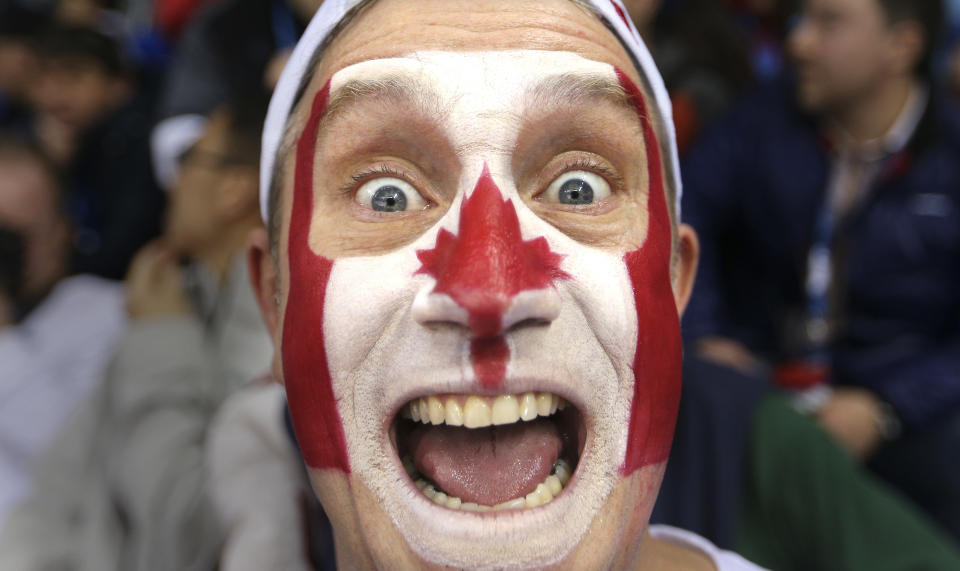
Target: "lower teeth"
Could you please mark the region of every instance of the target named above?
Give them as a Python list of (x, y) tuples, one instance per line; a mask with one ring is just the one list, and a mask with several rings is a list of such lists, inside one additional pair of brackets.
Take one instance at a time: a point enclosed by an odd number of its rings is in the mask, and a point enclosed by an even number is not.
[[(560, 494), (569, 481), (571, 474), (570, 465), (565, 461), (559, 458), (554, 465), (549, 476), (532, 492), (523, 497), (516, 498), (493, 506), (488, 506), (470, 502), (463, 502), (460, 498), (447, 495), (434, 484), (422, 478), (415, 478), (415, 484), (425, 496), (434, 502), (450, 509), (479, 512), (531, 508), (547, 504)], [(405, 469), (412, 478), (418, 475), (410, 460), (406, 457), (403, 462)]]

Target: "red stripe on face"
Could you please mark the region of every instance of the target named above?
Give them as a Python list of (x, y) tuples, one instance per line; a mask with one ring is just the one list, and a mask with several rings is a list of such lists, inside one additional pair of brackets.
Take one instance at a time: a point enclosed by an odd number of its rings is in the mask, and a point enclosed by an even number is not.
[(626, 15), (621, 7), (615, 2), (611, 0), (611, 4), (618, 15), (622, 20), (629, 30), (630, 26), (629, 21)]
[(333, 262), (312, 252), (308, 243), (314, 203), (313, 174), (319, 125), (328, 104), (330, 86), (329, 82), (315, 96), (308, 121), (297, 144), (293, 200), (288, 243), (290, 280), (282, 338), (282, 361), (285, 385), (294, 428), (300, 449), (307, 465), (319, 469), (331, 468), (350, 472), (342, 423), (336, 404), (328, 363), (323, 329), (325, 297)]
[(505, 375), (509, 352), (503, 334), (505, 329), (503, 318), (515, 296), (521, 292), (552, 287), (556, 279), (570, 279), (559, 267), (563, 256), (552, 251), (544, 237), (523, 241), (517, 213), (512, 201), (504, 198), (485, 165), (474, 191), (461, 205), (458, 236), (441, 228), (434, 249), (417, 251), (422, 267), (415, 273), (430, 275), (436, 279), (433, 294), (446, 294), (468, 313), (468, 325), (473, 336), (471, 347), (471, 361), (478, 380), (484, 388), (494, 389), (499, 386)]
[(633, 366), (635, 379), (626, 456), (620, 471), (625, 476), (645, 466), (660, 463), (668, 458), (673, 437), (680, 399), (682, 363), (682, 346), (678, 315), (671, 285), (670, 264), (672, 238), (669, 214), (667, 209), (659, 145), (641, 92), (629, 77), (617, 69), (617, 77), (633, 104), (642, 124), (649, 174), (648, 213), (648, 230), (645, 244), (639, 249), (624, 256), (633, 289), (638, 328), (637, 346)]

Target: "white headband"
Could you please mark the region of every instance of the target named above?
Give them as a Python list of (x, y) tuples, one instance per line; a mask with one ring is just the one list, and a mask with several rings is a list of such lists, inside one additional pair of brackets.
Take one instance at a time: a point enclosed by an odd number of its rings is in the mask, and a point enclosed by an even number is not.
[[(317, 49), (336, 25), (359, 0), (325, 0), (313, 18), (294, 50), (280, 78), (270, 103), (263, 130), (260, 181), (261, 212), (265, 222), (269, 217), (269, 194), (277, 155), (297, 92)], [(661, 136), (666, 137), (666, 144), (668, 164), (676, 191), (676, 211), (679, 220), (681, 194), (682, 190), (671, 103), (661, 76), (650, 54), (620, 0), (586, 0), (601, 13), (605, 22), (617, 35), (639, 65), (642, 73), (652, 90), (658, 111), (665, 127)]]

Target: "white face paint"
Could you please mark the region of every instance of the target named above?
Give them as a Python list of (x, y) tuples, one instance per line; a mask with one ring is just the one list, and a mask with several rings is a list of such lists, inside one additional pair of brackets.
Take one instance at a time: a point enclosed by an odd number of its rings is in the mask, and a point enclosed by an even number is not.
[[(616, 484), (626, 451), (631, 401), (634, 393), (633, 361), (637, 340), (637, 311), (623, 254), (584, 246), (536, 215), (519, 195), (513, 176), (514, 150), (533, 87), (562, 75), (590, 82), (618, 83), (614, 67), (564, 52), (505, 51), (468, 53), (424, 52), (400, 58), (366, 61), (340, 70), (330, 80), (331, 101), (349, 82), (400, 79), (420, 85), (437, 95), (445, 133), (458, 152), (462, 167), (456, 199), (441, 221), (410, 245), (383, 255), (335, 259), (327, 290), (323, 325), (334, 393), (343, 425), (352, 473), (371, 489), (412, 550), (427, 561), (460, 567), (538, 567), (564, 560), (582, 539)], [(409, 400), (430, 395), (519, 395), (529, 392), (558, 394), (579, 409), (588, 434), (575, 477), (561, 496), (538, 509), (481, 514), (449, 509), (430, 501), (411, 483), (390, 440), (391, 422)], [(458, 236), (462, 202), (474, 192), (486, 166), (500, 194), (514, 206), (524, 242), (543, 238), (551, 251), (562, 256), (559, 268), (569, 276), (546, 287), (529, 289), (511, 298), (500, 323), (509, 353), (505, 375), (496, 390), (482, 385), (472, 362), (468, 311), (449, 295), (434, 292), (438, 280), (419, 271), (424, 264), (417, 251), (434, 250), (442, 230)], [(317, 220), (311, 227), (310, 245), (315, 252), (323, 251)], [(509, 328), (527, 319), (539, 319), (539, 326)], [(358, 195), (370, 200), (369, 188)]]

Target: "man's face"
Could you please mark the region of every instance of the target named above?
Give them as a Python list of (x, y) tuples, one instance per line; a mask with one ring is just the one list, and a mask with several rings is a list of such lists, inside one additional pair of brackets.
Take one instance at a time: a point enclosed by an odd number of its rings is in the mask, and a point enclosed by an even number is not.
[(55, 202), (54, 182), (44, 170), (34, 159), (23, 156), (12, 156), (0, 158), (0, 226), (20, 234), (24, 242), (24, 275), (20, 301), (31, 303), (46, 293), (66, 272), (66, 250), (69, 238), (68, 227)]
[(25, 41), (13, 39), (0, 38), (0, 95), (23, 97), (29, 82), (33, 75), (36, 63), (34, 54)]
[(218, 223), (217, 199), (219, 187), (223, 182), (223, 176), (230, 147), (229, 134), (229, 116), (224, 113), (214, 113), (210, 118), (203, 136), (181, 157), (181, 167), (176, 181), (172, 188), (168, 210), (166, 214), (164, 236), (170, 246), (180, 254), (196, 254), (216, 239), (218, 232), (222, 232), (222, 224)]
[(39, 86), (36, 95), (39, 108), (70, 127), (77, 129), (87, 129), (113, 110), (120, 99), (125, 88), (123, 80), (109, 74), (106, 70), (96, 63), (78, 59), (57, 57), (47, 59), (42, 67)]
[(353, 23), (326, 53), (293, 121), (297, 141), (287, 157), (279, 255), (281, 321), (275, 335), (294, 425), (315, 488), (334, 526), (341, 561), (392, 566), (537, 567), (561, 563), (578, 569), (630, 564), (638, 554), (669, 450), (679, 396), (680, 352), (678, 306), (688, 293), (693, 259), (684, 256), (681, 283), (670, 286), (671, 235), (654, 114), (636, 86), (642, 84), (626, 53), (602, 23), (566, 0), (543, 2), (380, 1)]
[(868, 94), (893, 73), (892, 64), (896, 46), (896, 37), (878, 0), (808, 0), (799, 23), (789, 38), (789, 49), (796, 62), (798, 82), (798, 94), (801, 104), (810, 111), (826, 111), (853, 104)]

